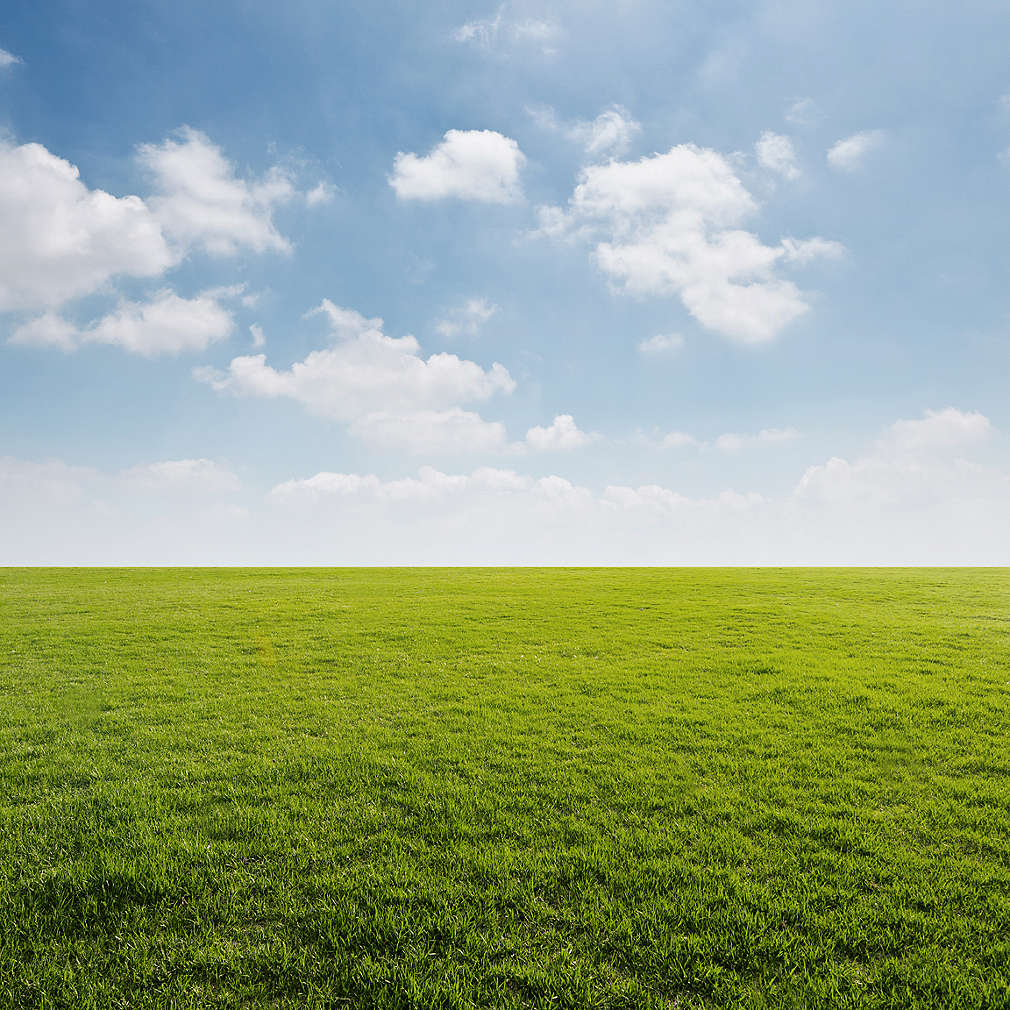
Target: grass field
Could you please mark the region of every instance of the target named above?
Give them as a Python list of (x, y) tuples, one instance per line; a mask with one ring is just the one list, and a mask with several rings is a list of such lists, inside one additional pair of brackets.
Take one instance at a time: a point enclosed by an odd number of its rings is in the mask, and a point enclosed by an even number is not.
[(1010, 572), (993, 570), (142, 570), (0, 570), (0, 995), (5, 1007), (1002, 1007), (1010, 1004)]

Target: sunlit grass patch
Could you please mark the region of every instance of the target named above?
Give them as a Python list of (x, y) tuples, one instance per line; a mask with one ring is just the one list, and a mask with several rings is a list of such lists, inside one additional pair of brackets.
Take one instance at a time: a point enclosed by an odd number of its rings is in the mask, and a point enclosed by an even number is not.
[(1000, 571), (664, 571), (660, 570), (10, 571), (0, 572), (0, 1000), (12, 1006), (266, 1006), (987, 1007), (1004, 1005), (1009, 987), (1010, 870), (1005, 856), (1010, 827), (1010, 576)]

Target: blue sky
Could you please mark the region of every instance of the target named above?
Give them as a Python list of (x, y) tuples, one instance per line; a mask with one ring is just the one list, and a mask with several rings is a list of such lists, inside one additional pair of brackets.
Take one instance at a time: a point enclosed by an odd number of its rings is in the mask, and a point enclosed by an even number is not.
[(5, 5), (0, 31), (0, 562), (24, 563), (1010, 563), (1010, 429), (1006, 214), (1010, 172), (1010, 11), (1005, 4), (675, 3), (626, 0), (616, 3), (66, 3)]

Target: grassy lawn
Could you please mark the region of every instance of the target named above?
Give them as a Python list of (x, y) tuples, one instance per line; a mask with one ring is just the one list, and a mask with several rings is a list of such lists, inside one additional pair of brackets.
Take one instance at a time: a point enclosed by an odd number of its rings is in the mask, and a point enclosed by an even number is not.
[(1010, 1001), (1010, 572), (994, 570), (89, 570), (0, 570), (0, 999), (5, 1007), (1001, 1007)]

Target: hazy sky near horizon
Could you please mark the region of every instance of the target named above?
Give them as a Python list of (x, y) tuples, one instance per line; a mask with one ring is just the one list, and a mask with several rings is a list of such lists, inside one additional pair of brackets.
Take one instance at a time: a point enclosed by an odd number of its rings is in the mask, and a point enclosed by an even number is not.
[(1005, 3), (689, 2), (336, 3), (11, 1), (0, 15), (0, 563), (275, 564), (1010, 563), (1010, 247), (1007, 222), (1010, 199), (1010, 8)]

